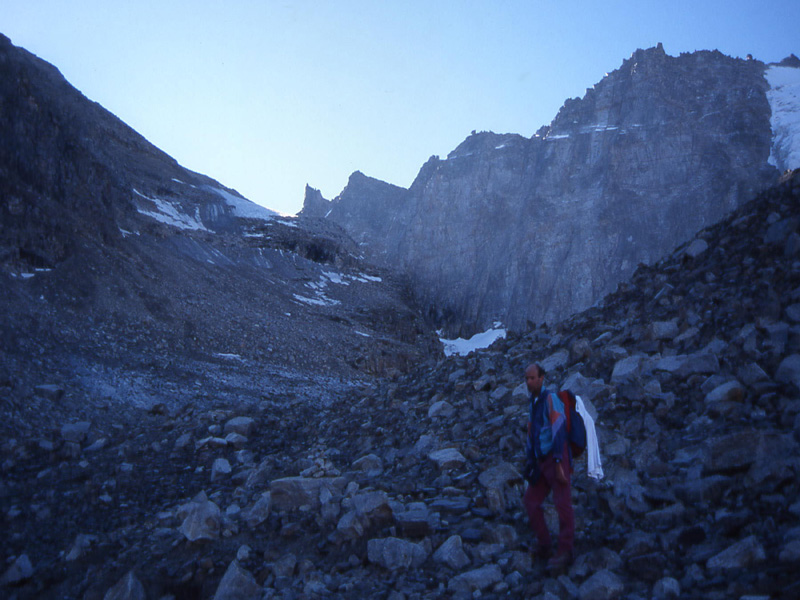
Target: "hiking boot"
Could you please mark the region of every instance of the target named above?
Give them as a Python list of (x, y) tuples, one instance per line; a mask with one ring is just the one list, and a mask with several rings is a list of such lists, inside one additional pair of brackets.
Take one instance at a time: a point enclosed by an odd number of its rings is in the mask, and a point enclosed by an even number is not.
[(533, 559), (539, 561), (546, 561), (551, 555), (551, 546), (538, 545), (534, 548), (531, 548), (530, 554)]
[(554, 557), (549, 560), (546, 567), (550, 570), (561, 570), (565, 569), (571, 565), (573, 561), (573, 552), (564, 552), (558, 554)]

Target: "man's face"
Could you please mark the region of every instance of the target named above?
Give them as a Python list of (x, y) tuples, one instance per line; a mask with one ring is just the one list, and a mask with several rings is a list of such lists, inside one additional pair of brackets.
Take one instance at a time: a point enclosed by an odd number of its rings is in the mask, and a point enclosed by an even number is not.
[(543, 376), (540, 375), (537, 366), (531, 366), (526, 370), (525, 375), (527, 388), (532, 394), (538, 395), (541, 391), (543, 380)]

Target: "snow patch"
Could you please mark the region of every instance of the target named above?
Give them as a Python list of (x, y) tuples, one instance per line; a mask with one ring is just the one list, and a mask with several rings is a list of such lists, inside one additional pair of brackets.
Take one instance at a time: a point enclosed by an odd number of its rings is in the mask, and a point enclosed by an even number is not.
[(302, 296), (298, 294), (294, 294), (293, 297), (298, 301), (309, 305), (324, 306), (333, 306), (341, 303), (339, 301), (330, 299), (326, 297), (322, 294), (318, 294), (317, 297), (313, 298)]
[(474, 350), (487, 348), (498, 339), (505, 338), (507, 331), (500, 322), (495, 322), (492, 328), (484, 332), (476, 334), (469, 339), (459, 338), (451, 340), (440, 338), (445, 356), (449, 356), (456, 355), (465, 356)]
[(766, 72), (766, 77), (770, 87), (767, 96), (771, 109), (771, 127), (773, 136), (769, 163), (775, 166), (781, 171), (800, 167), (800, 68), (780, 66), (770, 66)]
[(213, 357), (229, 360), (236, 360), (241, 361), (243, 360), (241, 356), (237, 354), (229, 353), (213, 353)]
[(209, 231), (202, 223), (199, 214), (199, 207), (196, 208), (195, 215), (191, 216), (182, 212), (173, 204), (164, 200), (154, 197), (149, 197), (133, 188), (133, 192), (140, 197), (154, 204), (156, 210), (149, 210), (139, 207), (137, 209), (139, 213), (171, 226), (187, 230), (196, 230)]
[(234, 215), (241, 218), (249, 218), (266, 220), (270, 220), (279, 215), (276, 211), (268, 209), (246, 199), (235, 195), (225, 190), (218, 188), (210, 187), (209, 189), (219, 195), (233, 210)]

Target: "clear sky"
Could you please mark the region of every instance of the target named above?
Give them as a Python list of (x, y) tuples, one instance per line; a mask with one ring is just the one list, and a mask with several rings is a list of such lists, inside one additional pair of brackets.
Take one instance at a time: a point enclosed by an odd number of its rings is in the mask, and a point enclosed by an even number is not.
[(261, 205), (292, 215), (300, 210), (306, 182), (330, 200), (342, 190), (353, 170), (407, 188), (430, 155), (446, 156), (475, 129), (531, 136), (540, 126), (549, 124), (566, 98), (578, 97), (637, 49), (662, 44), (669, 55), (705, 49), (772, 62), (800, 52), (800, 0), (457, 0), (324, 0), (290, 1), (250, 0), (0, 0), (0, 31), (15, 43), (53, 64), (86, 96), (104, 106), (186, 167), (212, 177)]

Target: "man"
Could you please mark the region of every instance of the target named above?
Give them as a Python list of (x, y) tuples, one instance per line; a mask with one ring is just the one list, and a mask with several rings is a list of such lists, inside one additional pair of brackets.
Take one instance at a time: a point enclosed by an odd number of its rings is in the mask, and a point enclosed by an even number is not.
[(536, 536), (538, 544), (537, 555), (543, 559), (551, 554), (551, 539), (545, 520), (542, 504), (552, 489), (555, 508), (559, 518), (559, 539), (556, 555), (547, 562), (549, 569), (561, 569), (570, 565), (573, 559), (574, 527), (574, 516), (571, 498), (571, 457), (568, 445), (564, 405), (557, 395), (543, 387), (545, 371), (537, 364), (532, 364), (525, 371), (526, 384), (531, 396), (531, 402), (526, 449), (527, 466), (525, 474), (529, 484), (524, 495), (523, 502), (528, 515), (530, 526)]

